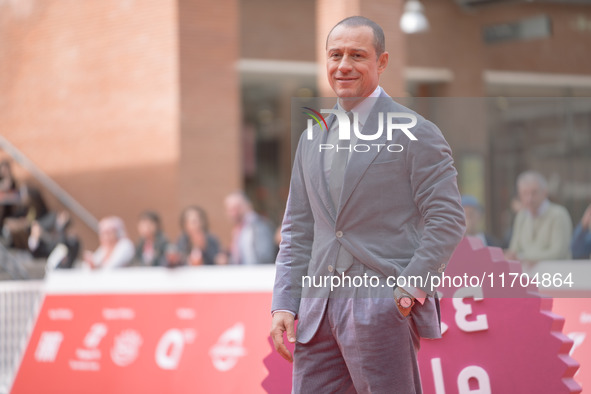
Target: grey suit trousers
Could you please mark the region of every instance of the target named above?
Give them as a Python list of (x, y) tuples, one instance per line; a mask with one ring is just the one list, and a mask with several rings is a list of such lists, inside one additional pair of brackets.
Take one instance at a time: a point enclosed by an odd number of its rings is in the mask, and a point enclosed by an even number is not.
[[(411, 315), (404, 317), (398, 309), (394, 297), (388, 298), (355, 298), (343, 296), (351, 292), (345, 288), (336, 288), (331, 294), (319, 328), (312, 339), (307, 344), (296, 342), (293, 375), (293, 393), (299, 394), (318, 393), (329, 393), (418, 394), (422, 392), (417, 357), (420, 341), (416, 326)], [(355, 275), (359, 267), (354, 265), (346, 274)]]

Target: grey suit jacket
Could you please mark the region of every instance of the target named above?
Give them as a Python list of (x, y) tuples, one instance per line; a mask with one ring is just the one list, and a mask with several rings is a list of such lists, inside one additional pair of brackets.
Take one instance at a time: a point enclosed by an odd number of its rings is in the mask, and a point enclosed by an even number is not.
[[(320, 143), (326, 140), (326, 133), (314, 129), (313, 140), (308, 140), (303, 132), (294, 161), (289, 197), (282, 227), (282, 241), (276, 263), (276, 276), (271, 310), (283, 309), (293, 311), (299, 319), (297, 337), (299, 342), (306, 343), (312, 338), (322, 318), (330, 291), (330, 286), (302, 286), (302, 278), (307, 275), (320, 278), (331, 275), (329, 265), (334, 266), (339, 244), (354, 256), (357, 266), (370, 276), (378, 276), (382, 285), (388, 276), (417, 276), (424, 279), (424, 284), (416, 283), (428, 296), (424, 304), (413, 307), (412, 316), (420, 335), (429, 338), (440, 338), (439, 303), (429, 283), (429, 277), (441, 275), (464, 232), (464, 215), (457, 186), (455, 169), (449, 146), (438, 128), (413, 111), (397, 103), (383, 92), (373, 108), (361, 132), (366, 135), (373, 134), (378, 130), (378, 113), (398, 112), (411, 113), (417, 117), (417, 125), (410, 130), (418, 140), (412, 142), (401, 130), (395, 130), (391, 141), (386, 140), (386, 131), (377, 141), (357, 141), (375, 144), (400, 144), (404, 149), (398, 153), (374, 149), (369, 152), (353, 152), (347, 165), (339, 207), (333, 207), (323, 171), (323, 160), (318, 148)], [(351, 289), (351, 297), (393, 297), (392, 286)], [(399, 123), (408, 123), (408, 119), (401, 119)]]

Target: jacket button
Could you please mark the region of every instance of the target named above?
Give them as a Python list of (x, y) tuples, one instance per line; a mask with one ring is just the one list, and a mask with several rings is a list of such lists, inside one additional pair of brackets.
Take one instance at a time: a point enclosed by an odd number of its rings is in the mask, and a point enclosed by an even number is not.
[(331, 265), (328, 266), (328, 271), (332, 273), (334, 271), (334, 267)]
[(336, 237), (339, 238), (341, 238), (343, 236), (343, 232), (341, 231), (337, 231), (336, 233)]

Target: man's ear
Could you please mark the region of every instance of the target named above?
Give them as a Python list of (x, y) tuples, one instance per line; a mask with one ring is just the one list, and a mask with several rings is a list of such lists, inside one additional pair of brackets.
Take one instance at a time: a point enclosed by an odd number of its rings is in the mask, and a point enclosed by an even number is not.
[(379, 56), (378, 61), (378, 73), (380, 74), (384, 71), (387, 66), (389, 58), (389, 56), (388, 52), (384, 52)]

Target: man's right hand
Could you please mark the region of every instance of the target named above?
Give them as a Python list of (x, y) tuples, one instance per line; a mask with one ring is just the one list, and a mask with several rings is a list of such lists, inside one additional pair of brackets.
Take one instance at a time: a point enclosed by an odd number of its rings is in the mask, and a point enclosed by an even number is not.
[(272, 325), (270, 333), (272, 339), (276, 350), (283, 358), (290, 362), (293, 362), (293, 358), (291, 353), (284, 344), (283, 333), (287, 331), (287, 337), (289, 342), (294, 343), (296, 339), (294, 325), (294, 316), (288, 312), (276, 311), (278, 312), (273, 313), (272, 321)]

